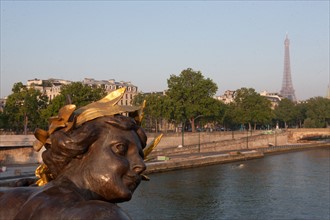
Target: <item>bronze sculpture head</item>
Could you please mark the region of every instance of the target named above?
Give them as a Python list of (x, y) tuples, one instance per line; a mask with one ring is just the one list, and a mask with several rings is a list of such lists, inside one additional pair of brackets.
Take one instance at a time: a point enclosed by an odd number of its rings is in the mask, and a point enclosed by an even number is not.
[[(49, 131), (37, 130), (35, 134), (38, 140), (34, 146), (37, 151), (44, 145), (46, 149), (42, 155), (44, 163), (37, 171), (40, 180), (36, 183), (42, 187), (20, 187), (0, 190), (0, 218), (11, 219), (99, 219), (126, 219), (130, 217), (118, 207), (116, 203), (130, 200), (136, 188), (145, 177), (142, 173), (146, 168), (143, 151), (146, 145), (147, 138), (140, 124), (142, 116), (141, 107), (123, 106), (115, 105), (122, 96), (125, 90), (121, 89), (101, 100), (76, 110), (74, 105), (69, 105), (61, 109), (58, 116), (51, 118)], [(121, 116), (122, 112), (129, 116)]]

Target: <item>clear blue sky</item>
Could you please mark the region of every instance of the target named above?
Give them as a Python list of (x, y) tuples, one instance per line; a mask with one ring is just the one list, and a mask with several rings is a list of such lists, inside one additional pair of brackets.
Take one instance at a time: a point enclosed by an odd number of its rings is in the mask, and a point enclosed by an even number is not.
[(118, 81), (131, 81), (143, 92), (167, 90), (167, 80), (171, 74), (179, 75), (182, 70), (189, 68), (202, 72), (204, 76), (213, 80), (218, 86), (217, 96), (223, 94), (225, 90), (234, 90), (244, 87), (252, 87), (258, 92), (265, 90), (272, 92), (279, 92), (282, 85), (284, 62), (284, 40), (287, 32), (291, 42), (290, 47), (292, 80), (297, 99), (302, 100), (317, 96), (326, 96), (329, 78), (329, 1), (43, 1), (1, 1), (1, 97), (8, 96), (14, 83), (19, 82), (26, 84), (27, 80), (36, 78), (43, 79), (56, 78), (79, 81), (86, 77), (101, 80), (114, 79)]

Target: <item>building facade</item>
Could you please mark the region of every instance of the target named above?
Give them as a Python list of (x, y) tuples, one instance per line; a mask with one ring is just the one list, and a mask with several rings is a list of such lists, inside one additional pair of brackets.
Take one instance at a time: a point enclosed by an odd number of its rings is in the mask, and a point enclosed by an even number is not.
[[(134, 97), (138, 92), (138, 87), (134, 85), (130, 82), (125, 82), (123, 81), (117, 82), (113, 79), (109, 80), (96, 80), (92, 78), (85, 78), (82, 82), (83, 84), (88, 85), (92, 87), (97, 87), (104, 88), (107, 93), (109, 93), (122, 87), (126, 87), (126, 91), (122, 99), (118, 104), (121, 105), (131, 105)], [(27, 80), (27, 88), (33, 88), (39, 90), (41, 93), (46, 95), (50, 101), (55, 97), (60, 94), (63, 85), (67, 85), (72, 83), (72, 81), (60, 79), (51, 79), (45, 80), (37, 79)]]
[(264, 97), (270, 101), (272, 106), (270, 107), (273, 109), (275, 109), (276, 105), (277, 107), (279, 103), (283, 98), (280, 94), (276, 93), (270, 93), (266, 91), (264, 91), (259, 94)]
[(45, 80), (37, 79), (27, 80), (27, 88), (33, 88), (40, 91), (41, 93), (46, 95), (50, 101), (55, 97), (60, 94), (61, 88), (63, 85), (67, 85), (71, 83), (73, 83), (72, 82), (68, 80), (58, 79), (51, 79)]
[(81, 82), (84, 84), (86, 84), (90, 86), (95, 86), (100, 87), (105, 89), (105, 90), (108, 94), (113, 91), (123, 87), (126, 87), (126, 90), (123, 97), (118, 104), (121, 105), (131, 105), (133, 100), (134, 96), (138, 94), (138, 87), (134, 85), (130, 82), (125, 82), (123, 81), (117, 82), (113, 79), (107, 80), (96, 80), (92, 78), (83, 78), (85, 79)]
[[(271, 102), (272, 106), (271, 106), (273, 110), (276, 106), (277, 106), (282, 99), (283, 98), (280, 94), (276, 93), (270, 93), (266, 91), (262, 91), (264, 92), (260, 92), (259, 94), (267, 99)], [(217, 96), (216, 99), (217, 99), (224, 103), (224, 104), (228, 104), (234, 102), (235, 97), (236, 93), (236, 91), (228, 90), (221, 96)]]
[(222, 96), (218, 96), (215, 98), (221, 101), (225, 104), (228, 104), (234, 101), (236, 91), (228, 90), (226, 90), (224, 94)]

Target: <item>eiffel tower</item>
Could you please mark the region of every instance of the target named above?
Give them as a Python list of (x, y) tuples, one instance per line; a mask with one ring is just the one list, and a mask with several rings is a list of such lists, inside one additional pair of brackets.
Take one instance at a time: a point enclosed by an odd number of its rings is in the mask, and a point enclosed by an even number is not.
[(284, 62), (284, 70), (283, 75), (282, 88), (280, 92), (281, 95), (286, 98), (294, 102), (296, 101), (295, 92), (293, 88), (291, 76), (290, 57), (290, 53), (289, 49), (290, 41), (288, 38), (288, 34), (286, 34), (286, 37), (284, 43), (285, 47)]

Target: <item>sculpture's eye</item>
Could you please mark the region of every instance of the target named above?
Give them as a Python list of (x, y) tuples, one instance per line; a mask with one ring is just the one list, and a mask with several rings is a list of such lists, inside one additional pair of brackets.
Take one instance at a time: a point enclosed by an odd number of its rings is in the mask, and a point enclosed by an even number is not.
[(126, 155), (128, 149), (127, 146), (121, 143), (117, 143), (119, 144), (115, 144), (112, 148), (113, 152), (119, 155), (124, 156)]

